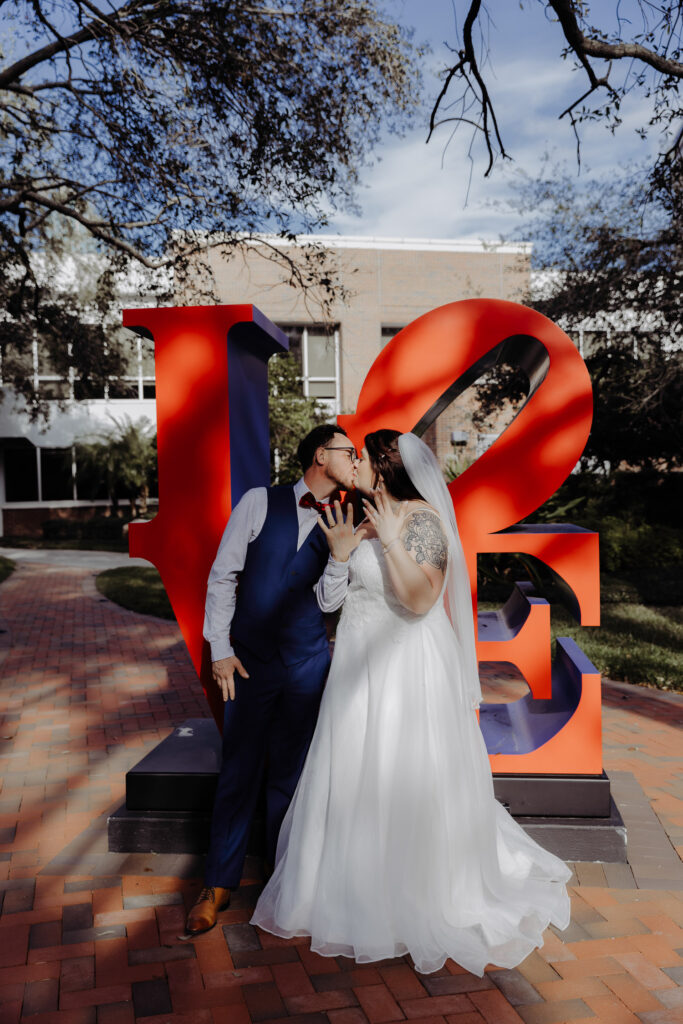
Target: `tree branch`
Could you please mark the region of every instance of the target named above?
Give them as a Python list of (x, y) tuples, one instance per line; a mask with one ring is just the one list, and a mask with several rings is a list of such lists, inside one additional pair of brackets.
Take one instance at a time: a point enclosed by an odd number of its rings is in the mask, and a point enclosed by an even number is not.
[(19, 79), (25, 72), (60, 53), (72, 48), (86, 41), (97, 38), (105, 34), (108, 30), (106, 26), (97, 24), (93, 22), (78, 32), (61, 40), (57, 40), (22, 58), (0, 73), (0, 88), (5, 88)]
[[(4, 88), (21, 78), (27, 71), (60, 53), (65, 53), (84, 42), (103, 37), (109, 33), (124, 35), (127, 27), (126, 19), (135, 14), (140, 7), (144, 6), (147, 0), (130, 0), (130, 2), (119, 9), (114, 16), (105, 18), (100, 12), (99, 18), (95, 19), (78, 31), (55, 41), (27, 55), (0, 73), (0, 88)], [(162, 9), (154, 12), (157, 18), (166, 17)], [(173, 12), (169, 10), (169, 15)]]
[(635, 59), (649, 65), (659, 72), (679, 78), (683, 78), (683, 63), (665, 57), (652, 50), (637, 43), (610, 43), (584, 35), (577, 20), (574, 0), (549, 0), (550, 5), (557, 15), (568, 43), (587, 71), (592, 85), (596, 88), (597, 78), (585, 57), (590, 56), (609, 60), (627, 58)]
[[(670, 8), (657, 9), (661, 19), (662, 32), (666, 31), (668, 41), (663, 54), (638, 42), (608, 42), (584, 33), (579, 20), (588, 15), (588, 5), (577, 0), (547, 0), (547, 4), (555, 13), (567, 44), (564, 54), (572, 53), (580, 63), (588, 78), (590, 87), (563, 111), (560, 118), (569, 116), (577, 143), (577, 159), (580, 165), (580, 142), (577, 126), (582, 119), (582, 114), (574, 115), (576, 108), (594, 92), (602, 88), (606, 89), (617, 109), (625, 93), (625, 87), (614, 88), (609, 81), (609, 72), (599, 77), (588, 58), (597, 58), (609, 61), (624, 59), (639, 62), (672, 79), (683, 79), (683, 63), (666, 56), (674, 30), (668, 18)], [(473, 31), (482, 10), (482, 0), (470, 0), (462, 34), (462, 48), (458, 50), (458, 60), (449, 70), (431, 111), (427, 142), (439, 125), (449, 122), (473, 124), (472, 119), (464, 116), (464, 108), (458, 115), (438, 120), (438, 115), (443, 106), (454, 79), (463, 81), (463, 91), (459, 99), (462, 104), (471, 93), (479, 107), (479, 119), (476, 125), (484, 134), (488, 154), (487, 177), (492, 170), (496, 147), (502, 157), (510, 158), (504, 148), (492, 101), (478, 63), (473, 43)], [(644, 37), (647, 42), (655, 38), (654, 31), (648, 30)], [(680, 42), (680, 30), (676, 40)]]
[[(438, 124), (436, 120), (439, 108), (445, 96), (451, 81), (458, 74), (465, 80), (467, 86), (479, 100), (483, 124), (476, 125), (483, 133), (488, 153), (489, 160), (485, 175), (489, 175), (493, 167), (495, 156), (491, 139), (492, 131), (502, 157), (509, 159), (509, 155), (505, 150), (500, 133), (495, 113), (487, 87), (479, 69), (473, 42), (473, 29), (481, 10), (481, 0), (472, 0), (463, 27), (463, 49), (459, 51), (460, 61), (450, 69), (443, 87), (433, 107), (430, 118), (430, 128), (427, 143)], [(479, 97), (468, 78), (468, 68), (481, 92)], [(446, 120), (464, 123), (473, 123), (468, 118), (456, 116)]]
[(25, 201), (47, 208), (81, 224), (89, 230), (93, 235), (114, 248), (136, 259), (149, 269), (158, 269), (170, 262), (170, 258), (162, 261), (151, 260), (140, 250), (130, 243), (107, 230), (107, 222), (91, 220), (71, 207), (36, 193), (26, 192), (23, 197)]

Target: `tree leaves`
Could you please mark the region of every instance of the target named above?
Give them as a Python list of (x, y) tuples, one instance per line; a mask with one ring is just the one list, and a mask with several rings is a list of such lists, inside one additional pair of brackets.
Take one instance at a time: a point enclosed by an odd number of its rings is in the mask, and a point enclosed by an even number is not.
[[(187, 270), (194, 256), (217, 247), (225, 257), (251, 244), (254, 234), (269, 232), (283, 238), (324, 227), (331, 210), (351, 204), (360, 165), (367, 159), (380, 130), (399, 130), (416, 104), (418, 80), (414, 50), (405, 33), (386, 20), (373, 0), (268, 0), (128, 0), (117, 6), (87, 0), (31, 0), (3, 9), (4, 28), (11, 41), (0, 75), (0, 291), (19, 335), (36, 338), (46, 329), (45, 305), (65, 310), (64, 335), (68, 340), (69, 318), (83, 312), (76, 281), (64, 289), (41, 273), (41, 260), (56, 267), (70, 246), (113, 257), (115, 276), (100, 255), (99, 272), (108, 277), (110, 299), (116, 273), (121, 286), (134, 260), (148, 268), (172, 267), (194, 290), (193, 301), (216, 301), (212, 273)], [(336, 283), (315, 257), (294, 262), (285, 251), (272, 250), (295, 286), (307, 288), (312, 279), (330, 299)]]
[[(520, 190), (520, 209), (536, 211), (528, 230), (537, 238), (536, 257), (543, 269), (537, 272), (538, 283), (528, 302), (562, 327), (581, 345), (594, 388), (594, 422), (585, 455), (589, 465), (606, 469), (648, 467), (664, 470), (681, 466), (683, 457), (680, 410), (683, 406), (683, 327), (680, 316), (683, 275), (683, 163), (676, 158), (659, 164), (646, 179), (628, 172), (580, 192), (572, 178), (550, 176), (527, 182)], [(493, 410), (505, 397), (517, 398), (521, 392), (520, 379), (507, 372), (488, 382), (479, 395), (485, 410)]]

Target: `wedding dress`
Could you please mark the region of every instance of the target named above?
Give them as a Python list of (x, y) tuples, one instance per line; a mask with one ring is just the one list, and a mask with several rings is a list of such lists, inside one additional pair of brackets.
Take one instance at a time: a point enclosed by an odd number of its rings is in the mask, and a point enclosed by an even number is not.
[[(440, 968), (449, 957), (479, 976), (489, 962), (511, 969), (543, 942), (542, 934), (550, 921), (561, 929), (569, 924), (570, 908), (566, 885), (571, 873), (564, 863), (534, 842), (495, 799), (486, 749), (473, 707), (479, 685), (472, 680), (473, 641), (457, 620), (463, 597), (462, 581), (454, 581), (454, 565), (463, 573), (462, 552), (447, 507), (416, 470), (409, 475), (440, 514), (448, 537), (451, 568), (445, 579), (450, 615), (441, 599), (423, 616), (405, 610), (393, 593), (379, 539), (363, 540), (351, 555), (348, 588), (336, 636), (335, 653), (306, 763), (279, 837), (275, 869), (256, 906), (251, 922), (279, 936), (311, 935), (311, 949), (320, 954), (349, 956), (362, 963), (410, 954), (417, 970), (426, 974)], [(428, 458), (410, 442), (407, 447), (421, 458)]]

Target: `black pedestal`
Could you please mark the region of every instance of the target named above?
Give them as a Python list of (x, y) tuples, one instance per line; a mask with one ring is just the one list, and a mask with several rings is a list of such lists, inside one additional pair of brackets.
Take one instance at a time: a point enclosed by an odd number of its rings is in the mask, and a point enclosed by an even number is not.
[[(114, 852), (200, 853), (207, 851), (210, 817), (221, 759), (221, 740), (213, 719), (188, 719), (126, 774), (126, 803), (108, 819), (109, 851)], [(566, 860), (626, 862), (626, 832), (618, 810), (610, 796), (610, 781), (603, 771), (602, 776), (494, 776), (494, 791), (497, 798), (540, 845)], [(259, 853), (263, 848), (263, 825), (258, 815), (250, 841), (250, 852)]]
[(213, 803), (221, 760), (221, 738), (213, 719), (187, 719), (126, 774), (126, 807), (129, 812), (158, 810), (169, 811), (188, 811), (210, 815)]

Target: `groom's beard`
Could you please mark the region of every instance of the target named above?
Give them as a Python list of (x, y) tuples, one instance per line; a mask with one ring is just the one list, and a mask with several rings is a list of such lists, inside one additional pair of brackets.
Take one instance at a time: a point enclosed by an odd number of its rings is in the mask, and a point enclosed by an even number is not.
[(333, 477), (338, 488), (340, 490), (348, 493), (355, 489), (356, 483), (356, 474), (352, 469), (348, 476), (343, 480), (338, 477)]

